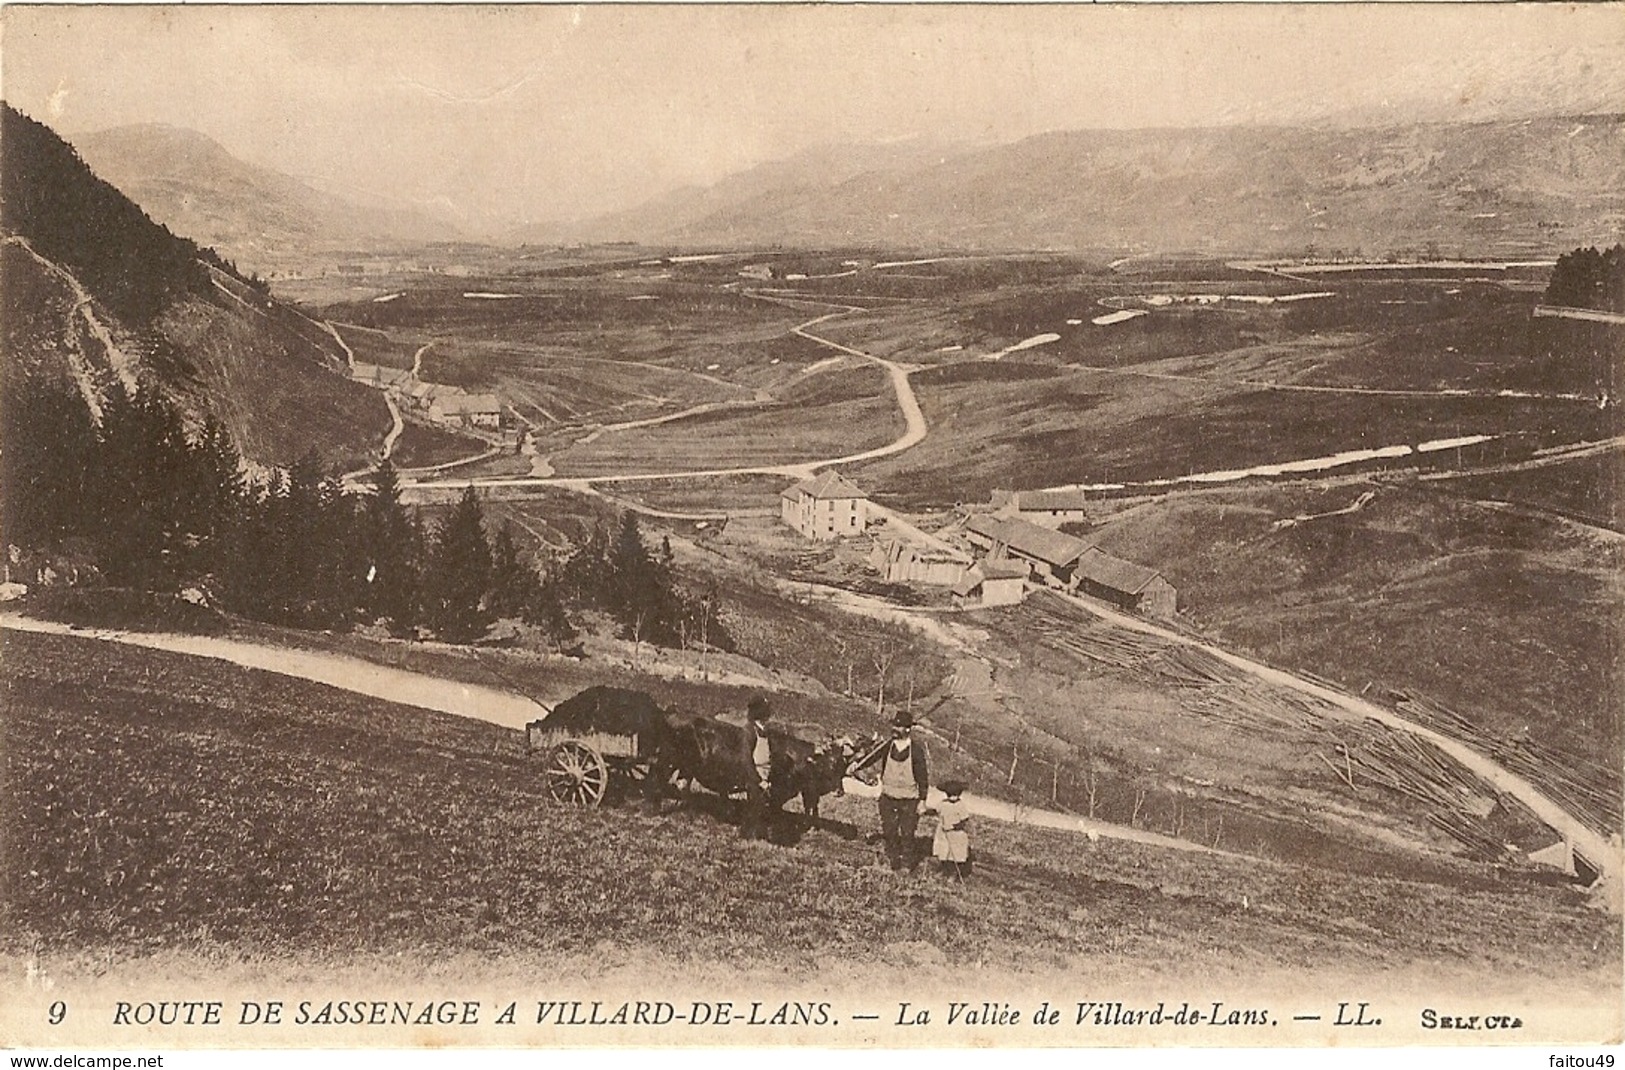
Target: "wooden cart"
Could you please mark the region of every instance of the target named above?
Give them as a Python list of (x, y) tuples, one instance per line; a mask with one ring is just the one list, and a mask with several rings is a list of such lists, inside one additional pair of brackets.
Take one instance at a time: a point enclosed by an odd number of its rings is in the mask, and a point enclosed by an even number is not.
[(652, 788), (648, 780), (654, 770), (668, 722), (668, 713), (645, 692), (603, 685), (590, 687), (555, 706), (547, 716), (526, 725), (528, 751), (540, 761), (547, 791), (559, 803), (596, 808), (610, 795), (632, 786)]
[(548, 727), (544, 720), (527, 725), (528, 750), (542, 758), (545, 782), (549, 794), (560, 803), (586, 807), (598, 807), (616, 782), (621, 788), (644, 781), (650, 773), (653, 755), (647, 753), (639, 734), (622, 734)]

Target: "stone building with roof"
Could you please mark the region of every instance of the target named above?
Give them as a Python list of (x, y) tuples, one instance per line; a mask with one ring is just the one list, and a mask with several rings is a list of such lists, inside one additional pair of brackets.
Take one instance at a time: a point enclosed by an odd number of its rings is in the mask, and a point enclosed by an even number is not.
[(813, 478), (781, 491), (781, 517), (786, 524), (808, 539), (823, 541), (865, 534), (868, 521), (868, 501), (863, 491), (833, 470), (827, 470)]
[(442, 391), (434, 394), (429, 406), (429, 416), (438, 422), (491, 429), (501, 427), (501, 401), (493, 394), (455, 394)]

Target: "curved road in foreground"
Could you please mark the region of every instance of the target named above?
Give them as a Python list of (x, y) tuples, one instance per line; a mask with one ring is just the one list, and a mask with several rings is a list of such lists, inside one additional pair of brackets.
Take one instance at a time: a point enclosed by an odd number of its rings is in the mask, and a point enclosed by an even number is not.
[[(510, 691), (453, 681), (330, 652), (301, 650), (218, 637), (76, 628), (66, 624), (0, 613), (0, 629), (92, 639), (224, 661), (243, 667), (307, 680), (402, 705), (472, 718), (518, 730), (550, 711), (538, 701)], [(1026, 807), (993, 799), (968, 797), (973, 812), (1003, 821), (1103, 837), (1205, 854), (1233, 855), (1196, 843), (1074, 815)], [(846, 789), (859, 796), (876, 794), (878, 789), (849, 778)]]

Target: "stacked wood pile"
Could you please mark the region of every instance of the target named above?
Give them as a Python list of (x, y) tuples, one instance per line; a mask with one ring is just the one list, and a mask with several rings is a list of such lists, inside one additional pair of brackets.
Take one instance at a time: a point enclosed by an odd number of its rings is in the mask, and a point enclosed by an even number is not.
[[(1400, 793), (1422, 804), (1424, 821), (1464, 845), (1472, 857), (1503, 862), (1517, 852), (1500, 833), (1541, 825), (1536, 817), (1510, 796), (1504, 796), (1434, 744), (1376, 719), (1360, 719), (1335, 703), (1259, 680), (1202, 649), (1113, 627), (1049, 601), (1034, 613), (1033, 626), (1050, 645), (1101, 665), (1149, 676), (1180, 696), (1180, 707), (1216, 723), (1243, 730), (1326, 742), (1314, 753), (1333, 775), (1353, 792), (1370, 785)], [(1454, 712), (1405, 693), (1394, 693), (1388, 697), (1406, 718), (1461, 742), (1526, 777), (1593, 828), (1607, 835), (1620, 829), (1622, 804), (1619, 776), (1606, 766), (1557, 753), (1535, 742), (1495, 738)], [(1340, 691), (1338, 684), (1304, 672), (1312, 681)]]
[(1525, 739), (1511, 739), (1492, 735), (1454, 711), (1412, 694), (1395, 693), (1397, 708), (1410, 719), (1433, 728), (1478, 750), (1529, 781), (1592, 829), (1606, 835), (1620, 831), (1624, 805), (1619, 770), (1579, 756), (1560, 753), (1547, 746)]
[(1218, 685), (1234, 685), (1248, 682), (1249, 678), (1238, 669), (1202, 649), (1188, 646), (1170, 646), (1161, 651), (1150, 667), (1163, 682), (1181, 689), (1198, 689)]
[(1486, 821), (1503, 802), (1497, 791), (1433, 744), (1376, 720), (1371, 719), (1341, 727), (1333, 758), (1321, 753), (1322, 760), (1355, 791), (1363, 783), (1373, 783), (1418, 800), (1427, 806), (1426, 821), (1466, 846), (1473, 855), (1485, 860), (1502, 860), (1508, 856), (1508, 845), (1488, 831)]
[(1041, 617), (1034, 624), (1050, 645), (1092, 661), (1119, 669), (1133, 669), (1170, 648), (1166, 640), (1103, 625), (1092, 626), (1048, 620)]
[(1324, 727), (1330, 711), (1320, 706), (1312, 699), (1288, 690), (1251, 682), (1204, 689), (1183, 702), (1184, 707), (1209, 719), (1238, 728), (1284, 732), (1301, 736)]

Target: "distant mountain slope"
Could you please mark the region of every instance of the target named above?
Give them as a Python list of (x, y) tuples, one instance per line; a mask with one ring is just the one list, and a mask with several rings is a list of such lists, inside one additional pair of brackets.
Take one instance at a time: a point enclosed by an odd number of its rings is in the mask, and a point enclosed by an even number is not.
[(1268, 252), (1306, 249), (1376, 252), (1435, 245), (1443, 251), (1565, 247), (1609, 239), (1625, 230), (1625, 116), (1610, 115), (1374, 128), (1256, 127), (1051, 133), (1010, 144), (909, 161), (828, 184), (798, 181), (795, 168), (757, 169), (675, 204), (669, 200), (598, 221), (588, 228), (594, 238), (728, 245), (875, 245), (889, 248), (1076, 249), (1102, 246)]
[(86, 162), (157, 220), (214, 247), (243, 265), (258, 267), (266, 255), (290, 244), (308, 248), (364, 248), (375, 244), (447, 240), (459, 236), (453, 224), (421, 211), (361, 204), (322, 192), (292, 177), (238, 160), (212, 139), (194, 131), (161, 124), (144, 124), (110, 129), (76, 138), (76, 145)]
[(888, 174), (944, 162), (970, 150), (970, 144), (940, 142), (922, 138), (892, 142), (814, 147), (782, 160), (768, 162), (727, 177), (709, 187), (683, 187), (637, 207), (575, 224), (543, 224), (519, 229), (509, 236), (514, 241), (546, 242), (556, 240), (617, 240), (627, 235), (677, 235), (715, 225), (708, 220), (744, 211), (765, 215), (802, 199), (816, 196), (858, 176)]
[(343, 375), (344, 352), (318, 324), (274, 301), (223, 266), (215, 254), (153, 222), (114, 187), (98, 178), (52, 130), (5, 106), (0, 113), (0, 232), (0, 380), (9, 394), (37, 381), (63, 383), (81, 396), (95, 419), (109, 391), (151, 388), (174, 400), (199, 423), (211, 414), (227, 427), (245, 458), (265, 464), (287, 464), (310, 449), (332, 464), (372, 457), (390, 422), (380, 395)]

